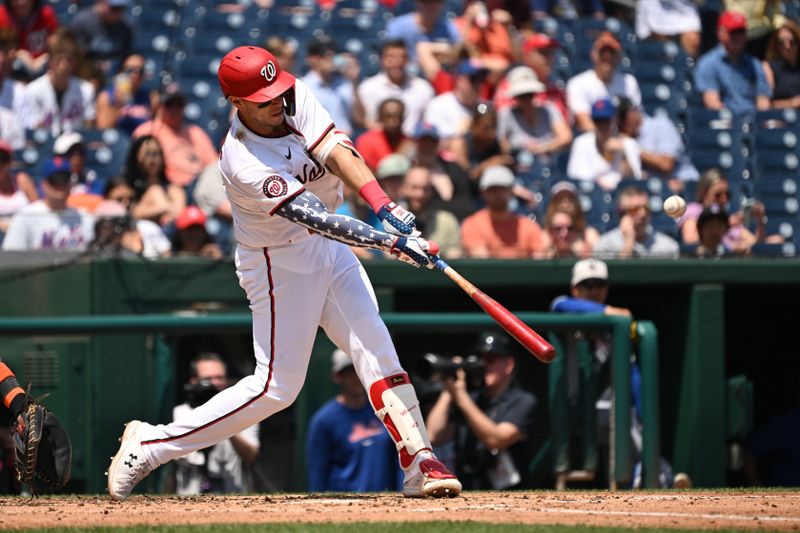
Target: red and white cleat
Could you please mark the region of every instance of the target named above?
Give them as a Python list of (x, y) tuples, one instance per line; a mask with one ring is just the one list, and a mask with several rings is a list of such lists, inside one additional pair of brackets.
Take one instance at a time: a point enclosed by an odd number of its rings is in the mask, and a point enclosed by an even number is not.
[(406, 475), (402, 492), (405, 497), (427, 497), (438, 498), (459, 496), (462, 486), (454, 474), (449, 471), (445, 465), (435, 458), (429, 458), (419, 461)]

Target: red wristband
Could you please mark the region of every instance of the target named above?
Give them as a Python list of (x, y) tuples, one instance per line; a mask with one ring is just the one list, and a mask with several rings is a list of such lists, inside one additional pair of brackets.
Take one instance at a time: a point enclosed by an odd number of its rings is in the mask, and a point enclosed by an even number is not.
[(389, 198), (376, 180), (371, 180), (361, 187), (358, 194), (369, 204), (376, 214), (382, 207), (391, 202), (391, 199)]

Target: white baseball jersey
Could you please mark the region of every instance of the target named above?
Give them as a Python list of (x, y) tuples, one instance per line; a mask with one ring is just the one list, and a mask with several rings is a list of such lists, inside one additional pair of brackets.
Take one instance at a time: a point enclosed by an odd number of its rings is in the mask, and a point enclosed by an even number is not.
[(72, 76), (59, 104), (48, 74), (45, 74), (28, 84), (25, 90), (25, 105), (28, 112), (25, 125), (27, 129), (34, 129), (41, 128), (48, 129), (54, 137), (66, 131), (73, 131), (83, 129), (84, 122), (94, 120), (96, 112), (94, 103), (95, 93), (92, 83)]
[(279, 138), (263, 138), (247, 129), (236, 116), (223, 146), (219, 164), (227, 196), (231, 203), (235, 231), (239, 242), (250, 247), (259, 248), (282, 244), (308, 234), (306, 229), (279, 216), (273, 216), (279, 206), (307, 189), (321, 199), (328, 211), (333, 211), (343, 202), (342, 182), (309, 154), (334, 126), (327, 112), (301, 81), (297, 80), (295, 86), (297, 112), (294, 117), (286, 117), (291, 133)]
[(330, 212), (342, 202), (343, 185), (340, 181), (309, 154), (334, 126), (327, 112), (303, 83), (298, 79), (295, 84), (297, 114), (286, 119), (291, 132), (283, 137), (265, 139), (248, 130), (236, 117), (223, 146), (219, 165), (227, 196), (231, 203), (237, 240), (236, 265), (240, 284), (247, 294), (253, 317), (255, 372), (171, 424), (145, 427), (141, 432), (144, 451), (150, 464), (157, 465), (217, 443), (234, 435), (292, 403), (302, 387), (318, 328), (322, 327), (333, 342), (352, 357), (357, 372), (365, 388), (383, 379), (403, 372), (387, 329), (380, 317), (373, 289), (362, 267), (347, 245), (327, 238), (283, 217), (277, 210), (306, 190), (316, 195)]
[(93, 218), (69, 207), (59, 212), (52, 211), (42, 199), (22, 208), (12, 217), (4, 240), (2, 244), (3, 250), (14, 251), (40, 250), (79, 251), (85, 249), (94, 237), (94, 222)]

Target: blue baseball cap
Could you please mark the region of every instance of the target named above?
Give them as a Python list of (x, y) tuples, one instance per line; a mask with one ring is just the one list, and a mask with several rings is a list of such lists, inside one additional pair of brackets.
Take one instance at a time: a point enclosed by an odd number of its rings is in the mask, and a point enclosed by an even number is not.
[(463, 60), (456, 66), (456, 74), (472, 77), (484, 76), (488, 74), (488, 69), (481, 64), (471, 60)]
[(67, 158), (61, 156), (57, 156), (45, 162), (42, 166), (42, 172), (41, 174), (44, 179), (48, 179), (57, 174), (71, 174), (71, 167)]
[(597, 101), (592, 105), (591, 112), (591, 118), (594, 120), (610, 120), (615, 116), (616, 110), (614, 103), (611, 99), (602, 99)]
[(413, 137), (415, 139), (419, 139), (425, 137), (429, 137), (437, 140), (441, 139), (437, 129), (434, 125), (427, 123), (421, 122), (416, 125)]

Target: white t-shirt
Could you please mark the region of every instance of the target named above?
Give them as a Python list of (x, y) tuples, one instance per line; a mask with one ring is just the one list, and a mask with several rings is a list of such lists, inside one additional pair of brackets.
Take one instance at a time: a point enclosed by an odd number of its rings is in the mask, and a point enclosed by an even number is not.
[[(586, 132), (575, 139), (572, 144), (567, 169), (567, 176), (573, 179), (592, 181), (607, 190), (613, 190), (620, 181), (622, 177), (619, 171), (621, 160), (609, 162), (598, 151), (596, 143), (596, 137), (594, 132)], [(641, 161), (637, 142), (633, 139), (626, 137), (623, 140), (623, 151), (635, 179), (641, 179)]]
[(25, 142), (25, 137), (20, 118), (11, 110), (4, 107), (0, 107), (0, 138), (11, 146), (13, 150), (18, 150), (24, 148)]
[(76, 251), (84, 251), (94, 236), (94, 221), (92, 217), (71, 208), (67, 208), (58, 212), (52, 211), (42, 199), (22, 208), (11, 218), (8, 230), (3, 241), (3, 250), (12, 251), (41, 250)]
[(579, 113), (590, 113), (592, 105), (598, 100), (618, 96), (626, 96), (638, 107), (641, 103), (641, 95), (637, 80), (633, 75), (616, 71), (612, 77), (611, 82), (607, 85), (600, 80), (594, 70), (590, 69), (571, 78), (566, 85), (567, 105), (570, 112), (573, 116)]
[(172, 246), (170, 241), (160, 226), (154, 222), (149, 220), (136, 220), (136, 227), (142, 239), (143, 245), (142, 255), (144, 258), (151, 259), (157, 258), (170, 251)]
[(74, 131), (83, 129), (84, 122), (94, 120), (96, 115), (94, 100), (95, 94), (93, 85), (89, 82), (75, 77), (71, 77), (61, 100), (61, 106), (58, 105), (56, 94), (48, 74), (45, 74), (28, 84), (25, 90), (25, 103), (27, 110), (27, 115), (25, 125), (27, 129), (45, 128), (49, 130), (54, 137), (66, 131)]
[(425, 123), (433, 125), (441, 138), (446, 139), (454, 137), (463, 134), (467, 129), (472, 117), (472, 110), (459, 102), (453, 92), (449, 91), (436, 97), (427, 104), (423, 119)]
[(21, 120), (27, 116), (25, 101), (25, 85), (18, 81), (6, 78), (0, 84), (0, 107), (7, 108), (14, 112), (17, 117)]
[(391, 81), (385, 73), (380, 73), (362, 81), (357, 90), (359, 98), (363, 105), (368, 123), (377, 121), (378, 108), (383, 101), (390, 98), (396, 98), (402, 100), (405, 105), (405, 114), (403, 124), (403, 131), (408, 137), (413, 136), (416, 126), (422, 118), (426, 104), (434, 98), (435, 92), (429, 82), (417, 76), (408, 76), (405, 83), (401, 86), (397, 85)]
[(307, 189), (320, 198), (329, 212), (334, 212), (343, 200), (343, 188), (341, 180), (330, 172), (310, 155), (314, 148), (334, 126), (330, 116), (301, 80), (295, 80), (296, 116), (286, 118), (291, 133), (279, 138), (264, 138), (247, 129), (236, 115), (222, 148), (219, 166), (227, 196), (231, 204), (235, 232), (238, 241), (245, 246), (259, 248), (277, 245), (309, 235), (307, 229), (280, 216), (272, 216), (281, 206)]
[[(223, 493), (245, 492), (253, 488), (246, 485), (242, 462), (229, 439), (225, 439), (209, 449), (207, 462), (205, 453), (201, 451), (192, 452), (176, 460), (176, 492), (180, 495), (195, 495), (201, 493), (201, 487), (205, 473), (219, 482), (217, 488)], [(250, 443), (256, 445), (260, 444), (259, 425), (255, 424), (243, 430), (238, 435)], [(173, 421), (186, 416), (193, 410), (189, 404), (182, 404), (175, 407), (173, 411)]]
[(639, 39), (645, 39), (652, 33), (671, 36), (688, 32), (699, 32), (701, 28), (701, 23), (697, 6), (695, 0), (639, 0), (636, 10), (636, 34)]

